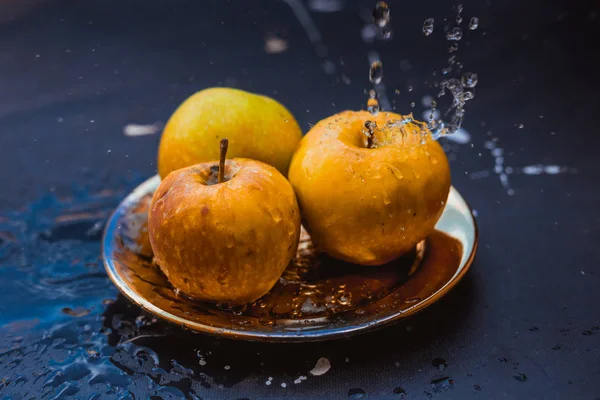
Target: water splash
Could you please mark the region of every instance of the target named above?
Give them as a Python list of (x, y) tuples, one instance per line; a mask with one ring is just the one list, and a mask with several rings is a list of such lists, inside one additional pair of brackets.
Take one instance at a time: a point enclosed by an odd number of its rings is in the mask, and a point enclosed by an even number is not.
[[(431, 86), (440, 88), (436, 98), (442, 99), (446, 94), (450, 93), (450, 102), (448, 107), (444, 113), (440, 113), (440, 117), (435, 113), (436, 107), (431, 107), (431, 112), (428, 118), (428, 128), (431, 130), (433, 139), (437, 139), (445, 135), (451, 134), (457, 131), (462, 125), (464, 119), (466, 102), (473, 99), (475, 95), (474, 89), (478, 81), (478, 77), (476, 73), (468, 72), (460, 75), (463, 65), (457, 58), (456, 52), (458, 51), (459, 47), (458, 43), (463, 39), (464, 34), (461, 27), (463, 6), (460, 4), (455, 7), (456, 11), (456, 26), (449, 26), (445, 36), (447, 40), (451, 42), (448, 48), (449, 55), (447, 67), (442, 68), (442, 75), (445, 79), (439, 83), (435, 82)], [(429, 18), (425, 22), (423, 26), (424, 33), (428, 36), (433, 29), (433, 19)]]
[(477, 17), (472, 17), (469, 22), (469, 29), (471, 30), (475, 30), (477, 29), (479, 25), (479, 21)]
[(455, 27), (446, 33), (446, 38), (447, 40), (456, 41), (460, 41), (462, 38), (463, 33), (461, 28), (459, 27)]
[(381, 83), (383, 76), (383, 70), (382, 63), (377, 60), (372, 62), (370, 67), (369, 74), (369, 79), (372, 84), (376, 85), (380, 83)]
[(373, 11), (373, 21), (378, 27), (382, 28), (386, 27), (390, 20), (390, 10), (388, 4), (384, 1), (379, 1), (376, 5)]
[(434, 18), (428, 18), (424, 21), (423, 25), (422, 30), (426, 37), (432, 34), (434, 30)]
[(376, 114), (380, 111), (380, 106), (379, 101), (377, 98), (377, 92), (373, 89), (372, 88), (369, 92), (369, 97), (367, 103), (367, 108), (370, 113), (375, 115)]

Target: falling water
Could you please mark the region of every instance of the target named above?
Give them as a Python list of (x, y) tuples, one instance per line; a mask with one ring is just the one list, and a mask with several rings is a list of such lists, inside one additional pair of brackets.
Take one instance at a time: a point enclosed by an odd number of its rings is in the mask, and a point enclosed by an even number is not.
[[(453, 25), (446, 27), (444, 34), (445, 39), (449, 42), (448, 47), (449, 57), (447, 66), (442, 68), (441, 75), (445, 78), (439, 83), (435, 82), (433, 86), (440, 88), (436, 98), (440, 99), (447, 94), (451, 96), (450, 106), (442, 113), (437, 101), (432, 101), (426, 124), (420, 125), (421, 137), (421, 143), (425, 143), (430, 136), (435, 140), (444, 135), (451, 134), (460, 128), (464, 119), (466, 102), (476, 97), (474, 89), (478, 82), (478, 74), (471, 72), (463, 72), (463, 64), (458, 60), (457, 53), (459, 49), (459, 44), (466, 34), (460, 26), (463, 22), (463, 14), (464, 8), (461, 3), (454, 7), (456, 14)], [(383, 63), (377, 58), (371, 62), (369, 72), (369, 79), (374, 88), (369, 91), (369, 97), (367, 101), (367, 109), (374, 115), (381, 111), (381, 107), (376, 86), (382, 84), (383, 78)], [(374, 25), (380, 29), (389, 28), (390, 16), (390, 9), (387, 3), (379, 1), (372, 12)], [(428, 37), (433, 35), (435, 28), (435, 20), (432, 16), (424, 20), (422, 27), (423, 34)], [(372, 121), (366, 121), (364, 133), (369, 138), (369, 146), (374, 144), (373, 134), (377, 127), (372, 125)], [(468, 21), (468, 30), (472, 31), (478, 29), (479, 21), (477, 17), (471, 17)], [(411, 102), (409, 107), (414, 108), (415, 103)], [(409, 93), (412, 87), (408, 89)]]
[[(461, 3), (455, 7), (456, 13), (455, 25), (448, 27), (445, 33), (445, 39), (449, 42), (448, 51), (450, 55), (448, 59), (448, 65), (442, 69), (442, 75), (445, 79), (439, 83), (439, 91), (436, 98), (440, 99), (449, 93), (451, 97), (450, 107), (436, 119), (436, 113), (435, 112), (437, 103), (433, 101), (431, 107), (431, 113), (427, 123), (428, 129), (432, 132), (432, 136), (435, 140), (444, 135), (451, 134), (460, 128), (464, 119), (466, 102), (474, 98), (475, 94), (474, 89), (478, 82), (478, 77), (476, 73), (470, 72), (462, 72), (463, 64), (457, 58), (457, 53), (459, 49), (459, 42), (463, 39), (464, 35), (463, 29), (460, 26), (463, 21), (462, 13), (464, 9)], [(433, 18), (427, 18), (423, 25), (423, 31), (427, 37), (434, 31), (434, 22)], [(468, 26), (469, 30), (476, 30), (479, 23), (478, 17), (472, 17), (469, 21)]]

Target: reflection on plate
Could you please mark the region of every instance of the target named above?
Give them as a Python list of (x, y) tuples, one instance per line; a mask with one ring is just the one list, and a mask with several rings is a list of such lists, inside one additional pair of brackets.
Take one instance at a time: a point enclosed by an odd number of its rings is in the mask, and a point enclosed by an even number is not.
[(432, 234), (407, 255), (384, 266), (370, 267), (351, 265), (314, 252), (309, 234), (303, 230), (297, 255), (274, 288), (266, 295), (251, 305), (231, 308), (227, 305), (198, 302), (177, 293), (154, 263), (147, 231), (147, 213), (151, 198), (160, 181), (156, 175), (140, 185), (120, 204), (107, 225), (103, 241), (103, 258), (108, 275), (125, 296), (154, 315), (192, 330), (235, 339), (278, 342), (297, 342), (323, 340), (352, 335), (380, 327), (411, 315), (427, 307), (447, 293), (464, 275), (472, 262), (477, 246), (476, 226), (470, 209), (462, 197), (452, 188), (443, 214)]

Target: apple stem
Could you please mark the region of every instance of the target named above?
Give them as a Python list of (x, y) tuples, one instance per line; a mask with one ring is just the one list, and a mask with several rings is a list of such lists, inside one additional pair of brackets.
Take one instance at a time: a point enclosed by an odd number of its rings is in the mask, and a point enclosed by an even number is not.
[(373, 148), (374, 143), (374, 135), (376, 127), (376, 123), (372, 121), (366, 121), (364, 126), (367, 130), (366, 134), (367, 138), (367, 148)]
[(226, 156), (228, 148), (228, 139), (225, 138), (220, 140), (220, 153), (219, 164), (218, 179), (218, 183), (220, 183), (224, 182), (225, 168), (225, 164)]

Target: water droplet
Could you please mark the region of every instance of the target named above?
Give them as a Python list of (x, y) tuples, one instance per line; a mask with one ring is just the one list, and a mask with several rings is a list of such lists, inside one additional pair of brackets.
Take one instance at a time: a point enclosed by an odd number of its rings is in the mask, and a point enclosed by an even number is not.
[(434, 358), (432, 361), (432, 366), (440, 370), (443, 370), (447, 367), (447, 363), (444, 359), (440, 358)]
[(452, 378), (448, 377), (443, 377), (441, 378), (434, 379), (430, 381), (431, 387), (434, 392), (438, 392), (445, 391), (453, 388), (453, 382)]
[(465, 72), (467, 73), (464, 73), (461, 79), (461, 81), (464, 87), (468, 88), (472, 88), (476, 86), (478, 82), (478, 75), (475, 73), (469, 72)]
[(458, 47), (458, 43), (452, 43), (448, 48), (448, 52), (451, 53), (458, 51), (459, 45)]
[(434, 29), (434, 18), (428, 18), (424, 21), (422, 29), (424, 34), (427, 36), (431, 35), (433, 33)]
[(266, 318), (259, 318), (258, 320), (259, 324), (266, 326), (271, 326), (275, 323), (271, 320)]
[(415, 106), (415, 102), (411, 102), (410, 105), (411, 108), (414, 108)]
[(469, 29), (472, 30), (476, 30), (478, 27), (479, 21), (477, 17), (472, 17), (469, 22)]
[(480, 385), (476, 384), (473, 385), (473, 386), (475, 390), (480, 391), (482, 390)]
[(410, 93), (411, 92), (413, 91), (413, 87), (412, 86), (408, 86), (407, 89)]
[(460, 41), (462, 38), (462, 29), (459, 27), (455, 27), (446, 33), (446, 36), (447, 40), (456, 41)]
[(410, 297), (412, 298), (407, 298), (405, 301), (406, 304), (413, 304), (419, 302), (421, 299), (418, 297)]
[(367, 398), (366, 392), (363, 390), (359, 388), (353, 388), (348, 391), (348, 398), (353, 399), (363, 399)]
[(383, 73), (382, 64), (380, 61), (373, 61), (371, 64), (369, 72), (369, 79), (371, 83), (375, 84), (379, 84), (381, 81), (383, 77)]
[(388, 26), (384, 27), (383, 27), (381, 32), (383, 40), (388, 40), (392, 38), (392, 31), (390, 27)]
[(393, 392), (399, 399), (403, 399), (406, 397), (407, 393), (402, 387), (396, 387), (393, 391)]
[(331, 365), (328, 359), (324, 357), (320, 357), (317, 361), (314, 367), (310, 372), (312, 375), (317, 376), (322, 375), (329, 371), (331, 367)]
[(379, 1), (376, 5), (373, 11), (373, 19), (374, 23), (380, 27), (385, 27), (388, 23), (390, 19), (390, 10), (388, 4), (384, 1)]
[(514, 374), (513, 378), (518, 381), (521, 382), (525, 382), (529, 379), (528, 378), (524, 373), (519, 373), (515, 375)]
[(375, 115), (376, 114), (380, 111), (380, 107), (378, 99), (376, 98), (376, 94), (375, 90), (370, 90), (369, 94), (369, 98), (367, 102), (367, 108), (370, 113)]
[(474, 93), (471, 91), (464, 91), (461, 96), (461, 98), (463, 101), (467, 101), (473, 99), (474, 97)]

